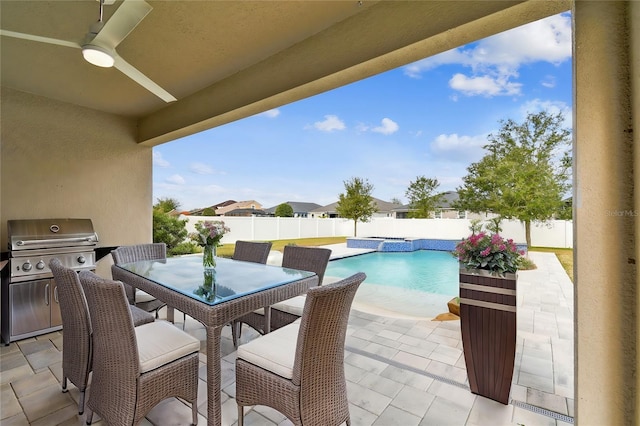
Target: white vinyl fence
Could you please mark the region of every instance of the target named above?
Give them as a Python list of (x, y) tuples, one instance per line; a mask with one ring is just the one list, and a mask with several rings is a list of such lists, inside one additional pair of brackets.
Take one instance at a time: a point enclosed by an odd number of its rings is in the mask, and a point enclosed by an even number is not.
[[(352, 237), (354, 230), (353, 220), (337, 218), (295, 218), (273, 217), (240, 217), (224, 216), (218, 217), (196, 216), (181, 216), (187, 220), (187, 231), (195, 232), (195, 222), (203, 220), (222, 220), (232, 231), (223, 237), (222, 243), (233, 243), (238, 240), (272, 240), (339, 236)], [(370, 222), (357, 224), (357, 237), (401, 237), (458, 240), (469, 235), (470, 219), (411, 219), (373, 218)], [(532, 224), (531, 231), (532, 245), (542, 247), (573, 248), (573, 234), (572, 221), (556, 221)], [(503, 221), (501, 234), (507, 238), (511, 238), (517, 243), (526, 243), (524, 225), (517, 221)]]

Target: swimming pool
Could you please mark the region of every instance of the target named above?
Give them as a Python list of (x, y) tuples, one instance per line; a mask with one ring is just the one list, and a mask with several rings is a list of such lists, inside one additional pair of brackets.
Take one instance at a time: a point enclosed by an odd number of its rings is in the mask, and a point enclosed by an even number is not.
[(447, 311), (446, 302), (458, 295), (458, 280), (459, 268), (457, 260), (447, 251), (420, 250), (411, 252), (375, 252), (330, 261), (325, 274), (326, 277), (344, 278), (362, 270), (368, 277), (357, 292), (356, 301), (371, 308), (409, 316), (432, 317)]

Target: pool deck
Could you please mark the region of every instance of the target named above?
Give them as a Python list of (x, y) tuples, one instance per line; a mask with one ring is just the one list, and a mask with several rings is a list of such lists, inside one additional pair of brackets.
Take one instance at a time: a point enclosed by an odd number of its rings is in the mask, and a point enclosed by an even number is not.
[[(452, 425), (568, 425), (573, 423), (574, 408), (573, 341), (573, 285), (555, 256), (550, 253), (531, 252), (530, 256), (539, 269), (518, 272), (517, 318), (518, 322), (516, 357), (510, 404), (507, 406), (469, 392), (461, 341), (459, 321), (433, 321), (429, 319), (397, 318), (352, 310), (346, 339), (345, 364), (352, 425), (401, 426)], [(0, 349), (1, 425), (81, 425), (84, 416), (77, 416), (78, 390), (72, 385), (69, 394), (60, 392), (62, 333), (58, 332), (16, 342)], [(237, 425), (234, 374), (235, 356), (229, 328), (223, 330), (222, 352), (223, 426)], [(187, 425), (190, 420), (190, 409), (178, 399), (167, 399), (148, 414), (142, 425)], [(255, 407), (245, 415), (245, 425), (291, 425), (280, 413), (265, 407)], [(201, 352), (199, 399), (200, 424), (206, 424), (206, 356)], [(203, 353), (205, 336), (204, 327), (187, 317), (186, 330), (201, 340)], [(257, 334), (245, 326), (241, 341), (255, 338)], [(330, 246), (338, 257), (353, 249)]]

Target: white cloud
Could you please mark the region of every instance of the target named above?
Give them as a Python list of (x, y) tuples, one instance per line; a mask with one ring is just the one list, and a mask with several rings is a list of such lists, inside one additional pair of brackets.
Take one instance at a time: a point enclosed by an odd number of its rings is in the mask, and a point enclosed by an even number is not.
[(404, 68), (405, 74), (414, 77), (419, 77), (421, 73), (437, 67), (441, 65), (454, 64), (471, 66), (475, 71), (480, 68), (506, 66), (511, 69), (517, 69), (523, 64), (542, 61), (558, 64), (570, 58), (572, 53), (571, 40), (571, 17), (565, 14), (561, 14), (544, 19), (492, 36), (471, 44), (466, 48), (453, 49), (411, 64)]
[(538, 99), (534, 99), (534, 100), (524, 103), (520, 108), (521, 119), (524, 119), (530, 113), (537, 113), (542, 111), (546, 111), (553, 115), (560, 113), (564, 116), (563, 127), (571, 129), (572, 127), (572, 108), (565, 103), (560, 101), (546, 101)]
[(325, 121), (318, 121), (313, 124), (313, 127), (318, 130), (326, 132), (331, 132), (335, 130), (344, 130), (346, 127), (343, 121), (339, 119), (336, 115), (324, 115)]
[[(413, 78), (419, 78), (422, 73), (442, 65), (453, 64), (466, 66), (471, 69), (471, 74), (464, 80), (455, 76), (451, 79), (458, 86), (450, 85), (454, 89), (465, 88), (474, 84), (487, 88), (493, 85), (491, 90), (469, 90), (462, 92), (468, 95), (482, 95), (486, 96), (511, 95), (519, 93), (521, 87), (510, 80), (518, 77), (518, 69), (524, 64), (542, 61), (559, 64), (570, 58), (572, 53), (571, 40), (571, 17), (567, 14), (561, 14), (537, 21), (484, 39), (465, 47), (448, 51), (409, 65), (404, 68), (405, 74)], [(493, 84), (488, 80), (494, 80)]]
[(432, 148), (437, 151), (462, 151), (484, 146), (487, 142), (487, 137), (483, 135), (481, 136), (467, 136), (455, 134), (446, 135), (442, 134), (435, 138), (431, 145)]
[(163, 168), (167, 168), (170, 167), (170, 163), (166, 160), (163, 158), (161, 153), (155, 150), (153, 152), (153, 165), (156, 166)]
[(202, 175), (209, 175), (214, 173), (214, 171), (212, 167), (208, 165), (203, 163), (196, 162), (190, 164), (189, 169), (191, 172)]
[(550, 75), (546, 75), (542, 81), (541, 80), (541, 85), (547, 88), (552, 88), (556, 86), (556, 80), (554, 76)]
[(511, 82), (505, 76), (491, 76), (487, 75), (474, 77), (468, 77), (462, 74), (458, 73), (453, 76), (449, 82), (450, 87), (463, 93), (468, 96), (481, 95), (489, 97), (501, 95), (519, 95), (522, 84)]
[(361, 122), (360, 122), (355, 126), (355, 130), (359, 133), (363, 133), (369, 130), (370, 128), (369, 126)]
[(460, 49), (453, 49), (416, 62), (406, 66), (404, 69), (404, 73), (410, 77), (415, 78), (421, 78), (422, 73), (442, 65), (451, 64), (471, 65), (472, 63), (470, 56)]
[(259, 115), (264, 116), (268, 118), (275, 118), (279, 116), (280, 114), (280, 110), (276, 108), (277, 109), (273, 109), (265, 111), (259, 114)]
[(484, 154), (483, 146), (487, 144), (487, 135), (482, 135), (470, 136), (454, 134), (441, 134), (434, 139), (430, 145), (432, 151), (440, 158), (456, 163), (461, 163), (468, 164), (479, 160)]
[(185, 179), (181, 176), (177, 174), (173, 174), (175, 175), (170, 176), (165, 179), (165, 181), (171, 184), (178, 185), (183, 185), (186, 183)]
[(518, 66), (524, 63), (529, 63), (539, 61), (546, 61), (554, 64), (558, 64), (570, 58), (572, 53), (571, 19), (569, 15), (563, 14), (536, 21), (486, 39), (485, 46), (487, 50), (487, 62), (510, 63)]
[(388, 118), (383, 118), (381, 121), (381, 126), (379, 126), (372, 128), (372, 131), (386, 135), (394, 134), (399, 128), (398, 124), (392, 120)]

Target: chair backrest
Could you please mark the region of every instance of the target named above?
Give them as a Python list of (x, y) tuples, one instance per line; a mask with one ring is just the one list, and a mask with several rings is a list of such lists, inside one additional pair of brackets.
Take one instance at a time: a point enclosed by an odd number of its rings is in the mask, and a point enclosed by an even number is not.
[(77, 272), (64, 266), (57, 258), (53, 258), (49, 263), (56, 284), (62, 319), (64, 333), (63, 344), (63, 374), (82, 391), (86, 387), (88, 375), (91, 370), (92, 350), (92, 325), (87, 303)]
[[(139, 374), (139, 362), (135, 332), (122, 282), (102, 278), (89, 271), (82, 271), (79, 275), (90, 311), (93, 330), (94, 361), (90, 399), (116, 401), (113, 405), (119, 407), (119, 413), (113, 413), (114, 416), (122, 416), (121, 412), (130, 413), (135, 413), (137, 381)], [(115, 420), (104, 418), (106, 424), (111, 424)], [(104, 416), (109, 413), (99, 413)]]
[(266, 264), (272, 244), (271, 242), (236, 241), (235, 246), (234, 253), (232, 257), (235, 260), (245, 261), (257, 263)]
[(306, 423), (305, 419), (317, 418), (319, 414), (317, 410), (326, 410), (326, 401), (331, 401), (336, 412), (323, 412), (321, 418), (325, 419), (327, 424), (336, 424), (335, 420), (344, 418), (344, 410), (348, 410), (348, 404), (344, 371), (344, 347), (348, 320), (352, 301), (359, 286), (367, 276), (360, 271), (352, 276), (331, 284), (315, 287), (308, 290), (299, 330), (292, 380), (295, 385), (300, 385), (300, 401), (302, 424)]
[(318, 277), (318, 285), (321, 285), (329, 260), (331, 254), (331, 250), (326, 248), (316, 247), (290, 246), (285, 246), (283, 255), (282, 266), (283, 267), (308, 271), (316, 273)]
[(115, 264), (120, 264), (146, 260), (151, 260), (166, 259), (166, 243), (150, 243), (148, 244), (144, 244), (125, 246), (121, 246), (111, 252)]

